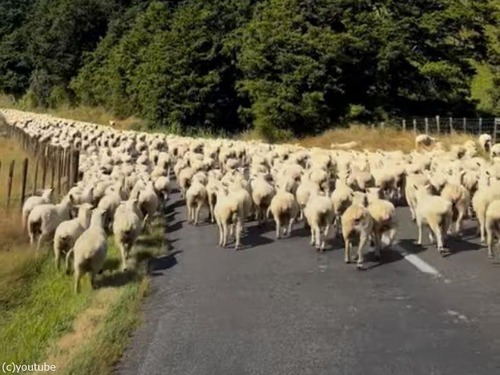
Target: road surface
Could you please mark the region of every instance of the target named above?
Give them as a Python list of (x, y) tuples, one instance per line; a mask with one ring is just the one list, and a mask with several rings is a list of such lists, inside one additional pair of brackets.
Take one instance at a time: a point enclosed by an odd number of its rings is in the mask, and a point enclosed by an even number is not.
[(367, 271), (357, 271), (354, 265), (344, 265), (341, 239), (330, 240), (327, 252), (319, 254), (309, 244), (309, 234), (300, 223), (295, 226), (291, 237), (275, 241), (273, 223), (261, 229), (251, 225), (242, 240), (244, 248), (236, 252), (232, 247), (223, 249), (217, 246), (218, 234), (215, 225), (205, 223), (196, 228), (186, 223), (186, 210), (175, 193), (168, 209), (168, 238), (172, 245), (171, 253), (153, 263), (152, 292), (145, 305), (144, 325), (137, 331), (116, 371), (123, 375), (280, 375), (332, 374), (367, 375), (492, 375), (500, 373), (500, 264), (487, 259), (485, 249), (477, 245), (475, 227), (468, 223), (463, 238), (450, 240), (451, 256), (442, 258), (433, 247), (414, 246), (416, 227), (410, 222), (407, 208), (398, 208), (399, 240), (394, 249), (384, 252), (381, 263), (367, 262)]

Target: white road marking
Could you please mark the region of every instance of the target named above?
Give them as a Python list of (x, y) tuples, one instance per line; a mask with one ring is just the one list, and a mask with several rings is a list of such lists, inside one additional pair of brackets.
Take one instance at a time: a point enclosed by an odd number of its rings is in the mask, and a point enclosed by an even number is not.
[(430, 274), (436, 277), (442, 277), (439, 271), (423, 260), (416, 255), (408, 252), (404, 249), (397, 245), (396, 244), (395, 248), (404, 258), (406, 260), (414, 266), (419, 270), (424, 273)]

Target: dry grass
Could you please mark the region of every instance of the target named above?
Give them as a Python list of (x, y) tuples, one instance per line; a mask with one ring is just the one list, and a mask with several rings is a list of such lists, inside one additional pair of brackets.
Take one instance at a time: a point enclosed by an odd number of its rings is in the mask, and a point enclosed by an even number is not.
[[(303, 138), (296, 141), (301, 145), (307, 147), (317, 147), (329, 149), (332, 143), (345, 143), (355, 141), (359, 144), (353, 149), (370, 151), (381, 150), (387, 151), (396, 150), (401, 150), (408, 153), (414, 149), (415, 141), (415, 133), (408, 131), (403, 131), (395, 128), (375, 129), (366, 126), (358, 125), (353, 125), (348, 128), (337, 129), (328, 131), (319, 136)], [(453, 144), (461, 144), (468, 140), (476, 139), (468, 134), (454, 133), (435, 137), (447, 147), (449, 147)]]

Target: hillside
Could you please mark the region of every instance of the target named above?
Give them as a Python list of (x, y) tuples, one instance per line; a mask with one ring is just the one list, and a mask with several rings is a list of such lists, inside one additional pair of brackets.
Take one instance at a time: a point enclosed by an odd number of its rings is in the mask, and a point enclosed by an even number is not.
[(346, 120), (367, 121), (397, 116), (418, 116), (439, 113), (445, 116), (499, 115), (500, 100), (498, 70), (500, 63), (498, 43), (499, 8), (494, 0), (460, 1), (383, 1), (327, 0), (309, 1), (287, 0), (188, 0), (184, 1), (96, 0), (5, 0), (0, 3), (0, 92), (14, 97), (26, 106), (57, 107), (63, 105), (101, 106), (121, 117), (136, 115), (147, 120), (153, 126), (169, 127), (172, 132), (198, 129), (236, 132), (253, 127), (264, 134), (282, 133), (300, 135), (314, 133)]

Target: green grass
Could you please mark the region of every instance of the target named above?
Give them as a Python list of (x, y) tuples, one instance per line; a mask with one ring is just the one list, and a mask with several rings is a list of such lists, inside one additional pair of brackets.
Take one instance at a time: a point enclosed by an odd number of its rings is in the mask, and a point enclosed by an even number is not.
[[(126, 273), (119, 271), (120, 256), (110, 237), (107, 259), (100, 289), (93, 291), (87, 275), (82, 281), (82, 292), (77, 296), (73, 291), (73, 277), (67, 276), (63, 270), (56, 271), (52, 254), (46, 250), (37, 254), (32, 251), (26, 251), (20, 255), (12, 251), (0, 253), (0, 260), (12, 263), (0, 272), (0, 341), (8, 344), (0, 345), (0, 358), (6, 362), (23, 363), (39, 362), (49, 357), (59, 364), (66, 364), (71, 369), (76, 368), (85, 369), (82, 373), (111, 373), (112, 366), (120, 357), (130, 334), (140, 321), (140, 303), (146, 293), (148, 284), (145, 260), (161, 253), (163, 240), (163, 225), (157, 220), (151, 233), (138, 244), (135, 257), (137, 263), (133, 271)], [(69, 334), (83, 334), (75, 331), (75, 321), (83, 314), (96, 308), (100, 303), (106, 307), (102, 323), (95, 327), (95, 332), (88, 332), (89, 326), (85, 327), (88, 340), (78, 340), (63, 352), (58, 344), (59, 340)], [(65, 371), (65, 367), (58, 366), (58, 372)], [(67, 372), (75, 373), (72, 369)]]

